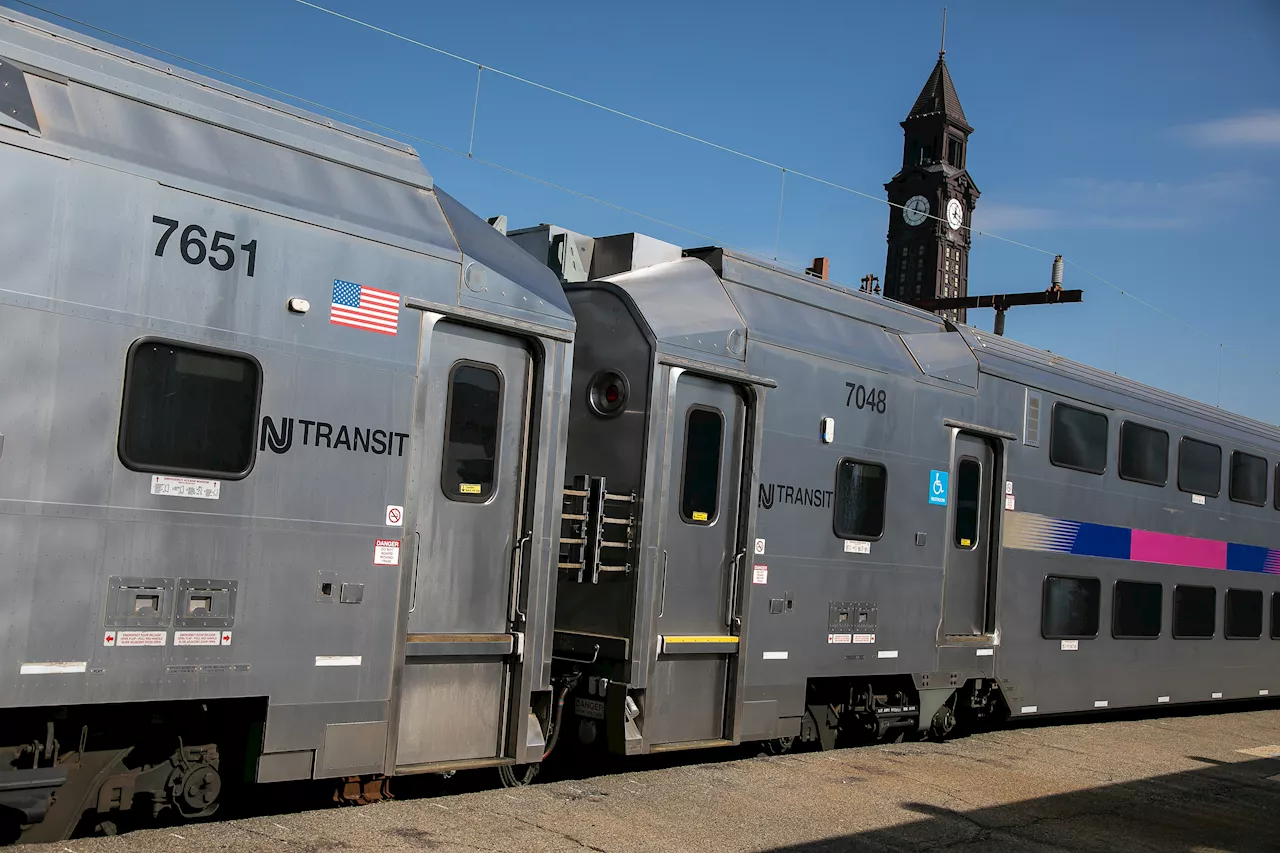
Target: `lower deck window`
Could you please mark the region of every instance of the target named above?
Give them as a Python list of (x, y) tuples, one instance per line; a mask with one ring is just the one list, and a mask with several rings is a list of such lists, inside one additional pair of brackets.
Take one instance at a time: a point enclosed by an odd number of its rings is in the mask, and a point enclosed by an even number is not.
[(1216, 589), (1212, 587), (1178, 585), (1174, 588), (1173, 611), (1173, 636), (1179, 639), (1204, 639), (1213, 637), (1216, 630)]
[(1224, 634), (1229, 639), (1257, 639), (1261, 637), (1263, 624), (1263, 593), (1259, 590), (1229, 589), (1226, 594), (1225, 603)]
[(1271, 612), (1271, 622), (1270, 635), (1272, 639), (1280, 639), (1280, 592), (1274, 592), (1271, 597), (1272, 601)]
[(838, 537), (845, 539), (877, 539), (883, 534), (884, 528), (887, 481), (887, 472), (883, 465), (847, 459), (842, 459), (837, 467), (834, 503), (834, 531)]
[(1117, 581), (1114, 587), (1112, 636), (1119, 639), (1159, 638), (1162, 628), (1162, 584), (1128, 581)]
[(247, 356), (210, 350), (165, 341), (143, 340), (134, 345), (128, 354), (118, 447), (121, 461), (132, 470), (213, 476), (225, 479), (240, 479), (247, 475), (253, 464), (261, 377), (259, 364)]
[(1051, 575), (1045, 578), (1042, 612), (1042, 636), (1047, 639), (1072, 638), (1092, 638), (1098, 635), (1101, 584), (1098, 578), (1065, 577)]

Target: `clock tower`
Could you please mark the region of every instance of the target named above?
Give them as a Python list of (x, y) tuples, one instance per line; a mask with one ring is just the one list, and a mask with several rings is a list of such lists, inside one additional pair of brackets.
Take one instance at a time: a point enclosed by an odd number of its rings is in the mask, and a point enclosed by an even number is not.
[[(888, 247), (883, 291), (886, 297), (909, 303), (918, 299), (967, 297), (969, 251), (971, 247), (971, 215), (980, 193), (966, 170), (968, 139), (973, 130), (965, 117), (941, 50), (935, 66), (906, 119), (901, 124), (904, 131), (903, 167), (885, 186), (891, 204), (887, 239)], [(964, 323), (965, 310), (938, 310), (940, 315)]]

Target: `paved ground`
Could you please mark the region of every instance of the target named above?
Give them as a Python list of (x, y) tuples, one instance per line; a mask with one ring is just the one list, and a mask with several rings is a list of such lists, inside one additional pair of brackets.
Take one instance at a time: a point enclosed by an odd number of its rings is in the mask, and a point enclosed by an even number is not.
[(120, 836), (17, 848), (23, 853), (194, 853), (225, 850), (312, 853), (348, 850), (549, 851), (784, 851), (790, 853), (947, 850), (965, 853), (1012, 851), (1280, 851), (1280, 709), (1274, 703), (1264, 710), (1015, 729), (937, 744), (919, 743), (698, 764), (541, 784), (518, 790), (499, 789), (130, 833)]

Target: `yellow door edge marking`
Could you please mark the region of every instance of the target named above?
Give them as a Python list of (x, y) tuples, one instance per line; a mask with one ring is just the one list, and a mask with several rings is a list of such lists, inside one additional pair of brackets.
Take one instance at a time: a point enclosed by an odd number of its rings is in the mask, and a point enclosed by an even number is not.
[(739, 643), (739, 637), (735, 636), (726, 635), (724, 636), (663, 636), (663, 642), (667, 644), (686, 643), (713, 644), (735, 644)]

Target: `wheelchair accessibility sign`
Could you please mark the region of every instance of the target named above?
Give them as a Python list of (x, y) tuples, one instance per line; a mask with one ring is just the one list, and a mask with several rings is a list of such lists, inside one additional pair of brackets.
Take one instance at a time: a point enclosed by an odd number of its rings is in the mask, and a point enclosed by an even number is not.
[(947, 506), (949, 471), (931, 470), (930, 475), (929, 495), (928, 500), (929, 504), (934, 505)]

